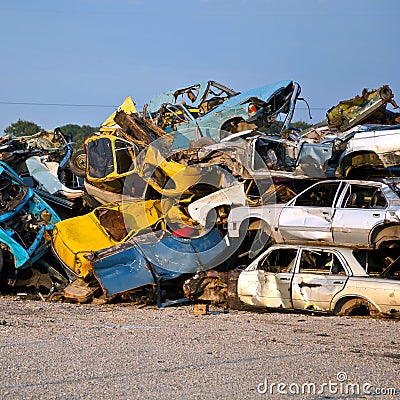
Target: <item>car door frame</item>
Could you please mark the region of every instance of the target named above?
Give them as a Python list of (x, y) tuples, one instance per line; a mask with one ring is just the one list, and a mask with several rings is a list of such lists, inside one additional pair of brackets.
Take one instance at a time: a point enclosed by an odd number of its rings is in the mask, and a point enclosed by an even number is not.
[[(384, 223), (389, 205), (389, 199), (386, 197), (381, 185), (373, 182), (353, 182), (346, 182), (341, 194), (336, 205), (336, 210), (332, 220), (332, 233), (334, 243), (340, 243), (341, 245), (345, 245), (349, 244), (354, 245), (369, 246), (370, 244), (371, 233), (376, 226)], [(385, 199), (386, 203), (385, 208), (356, 208), (345, 208), (347, 196), (351, 194), (350, 190), (352, 185), (374, 187), (378, 190), (380, 190)], [(350, 222), (348, 227), (344, 226), (342, 221), (351, 221), (348, 215), (346, 215), (356, 211), (359, 216), (354, 219), (354, 223)], [(357, 225), (359, 220), (361, 221), (358, 227)]]
[[(331, 309), (332, 301), (339, 293), (345, 289), (348, 280), (352, 275), (352, 270), (341, 253), (331, 248), (313, 248), (301, 247), (298, 253), (291, 283), (291, 296), (293, 309), (297, 310), (317, 312), (330, 312), (334, 311)], [(346, 274), (347, 275), (332, 274), (300, 273), (300, 264), (301, 256), (303, 251), (330, 252), (337, 256)], [(321, 296), (319, 301), (317, 296)], [(299, 291), (296, 286), (300, 287)]]
[[(291, 286), (294, 272), (298, 261), (299, 250), (296, 246), (290, 247), (280, 247), (272, 248), (252, 263), (252, 268), (242, 271), (241, 276), (242, 280), (249, 283), (247, 287), (251, 286), (254, 288), (247, 291), (252, 295), (252, 303), (255, 305), (271, 308), (293, 309), (291, 294)], [(263, 270), (260, 266), (273, 251), (282, 250), (286, 249), (293, 250), (296, 252), (291, 269), (287, 272), (270, 272)], [(272, 297), (262, 295), (263, 292), (282, 293), (288, 293), (287, 297), (277, 296)], [(251, 279), (246, 279), (245, 277), (249, 277)], [(241, 296), (250, 296), (250, 294)]]
[[(343, 181), (321, 181), (311, 186), (296, 196), (285, 205), (282, 209), (279, 216), (277, 228), (282, 238), (285, 243), (298, 243), (299, 241), (308, 242), (321, 242), (333, 244), (332, 224), (337, 202), (340, 196), (343, 185)], [(333, 200), (331, 206), (327, 207), (311, 206), (296, 206), (295, 204), (298, 198), (308, 191), (318, 186), (329, 183), (338, 183), (339, 185), (337, 189)], [(290, 225), (285, 221), (290, 221), (297, 214), (297, 219), (298, 223)], [(311, 221), (319, 221), (319, 225), (308, 226), (307, 224)]]

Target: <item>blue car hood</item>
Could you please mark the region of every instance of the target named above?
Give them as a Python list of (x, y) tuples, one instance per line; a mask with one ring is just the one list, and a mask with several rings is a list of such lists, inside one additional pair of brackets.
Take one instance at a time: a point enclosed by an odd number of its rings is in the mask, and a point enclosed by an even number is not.
[(191, 239), (177, 237), (165, 231), (156, 237), (154, 233), (143, 235), (129, 242), (119, 246), (114, 246), (96, 253), (95, 259), (92, 263), (94, 271), (103, 288), (108, 296), (137, 288), (146, 285), (155, 284), (157, 280), (170, 280), (185, 274), (191, 274), (213, 268), (226, 259), (225, 252), (228, 247), (217, 230), (211, 230), (203, 236)]

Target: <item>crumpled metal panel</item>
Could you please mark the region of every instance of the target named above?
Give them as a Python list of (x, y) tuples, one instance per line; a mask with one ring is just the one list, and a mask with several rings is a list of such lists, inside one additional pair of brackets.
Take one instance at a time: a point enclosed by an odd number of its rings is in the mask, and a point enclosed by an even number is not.
[(217, 230), (211, 230), (205, 235), (195, 238), (183, 238), (172, 235), (165, 238), (159, 241), (139, 245), (140, 249), (150, 264), (156, 275), (161, 278), (166, 280), (176, 278), (183, 274), (189, 274), (213, 268), (223, 261), (223, 254), (227, 247), (221, 236)]
[(146, 259), (137, 247), (130, 247), (121, 252), (118, 252), (110, 255), (95, 262), (93, 266), (95, 273), (101, 285), (106, 291), (106, 295), (109, 296), (150, 284), (156, 284), (153, 275), (148, 266)]
[[(150, 113), (154, 113), (159, 110), (162, 104), (169, 103), (175, 104), (175, 94), (179, 89), (175, 89), (156, 95), (150, 100), (147, 108)], [(200, 82), (199, 85), (199, 94), (196, 100), (198, 100), (189, 105), (197, 108), (201, 100), (208, 85), (208, 82)]]
[(218, 112), (223, 110), (223, 109), (232, 107), (236, 105), (242, 104), (247, 102), (248, 100), (257, 98), (266, 103), (279, 91), (282, 90), (291, 84), (292, 84), (292, 80), (283, 80), (257, 88), (252, 89), (248, 91), (243, 92), (227, 100), (218, 107), (214, 109), (214, 112)]
[(143, 235), (129, 242), (106, 249), (94, 254), (94, 258), (92, 263), (95, 274), (108, 296), (146, 285), (156, 283), (152, 275), (161, 280), (168, 280), (176, 278), (184, 274), (190, 274), (213, 268), (225, 260), (228, 247), (217, 230), (212, 230), (202, 236), (194, 238), (183, 238), (172, 235), (165, 231)]
[(318, 144), (316, 143), (304, 143), (301, 148), (297, 162), (296, 174), (305, 175), (311, 178), (326, 178), (326, 164), (328, 160), (332, 157), (332, 151), (333, 143)]

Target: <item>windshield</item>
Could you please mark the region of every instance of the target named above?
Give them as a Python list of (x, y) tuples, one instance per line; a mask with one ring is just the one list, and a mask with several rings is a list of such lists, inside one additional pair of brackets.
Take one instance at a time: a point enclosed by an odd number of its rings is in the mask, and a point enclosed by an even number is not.
[(88, 172), (90, 177), (95, 178), (103, 178), (110, 174), (114, 171), (114, 166), (111, 140), (108, 138), (99, 138), (88, 143), (87, 147), (88, 163)]

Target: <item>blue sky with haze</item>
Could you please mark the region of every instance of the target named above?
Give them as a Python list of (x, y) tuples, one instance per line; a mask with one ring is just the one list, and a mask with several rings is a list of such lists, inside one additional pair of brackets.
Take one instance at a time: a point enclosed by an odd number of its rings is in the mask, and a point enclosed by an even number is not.
[[(396, 0), (189, 0), (78, 0), (60, 1), (40, 0), (32, 1), (24, 0), (0, 2), (0, 47), (2, 51), (0, 62), (0, 132), (19, 118), (35, 122), (47, 130), (69, 123), (98, 125), (130, 94), (140, 109), (156, 93), (210, 79), (218, 81), (239, 91), (243, 91), (282, 79), (292, 79), (300, 83), (303, 97), (311, 104), (314, 123), (324, 118), (326, 110), (341, 100), (353, 97), (365, 87), (374, 88), (389, 83), (400, 105), (400, 75), (399, 32), (400, 2)], [(295, 118), (309, 121), (303, 103), (299, 103)]]

